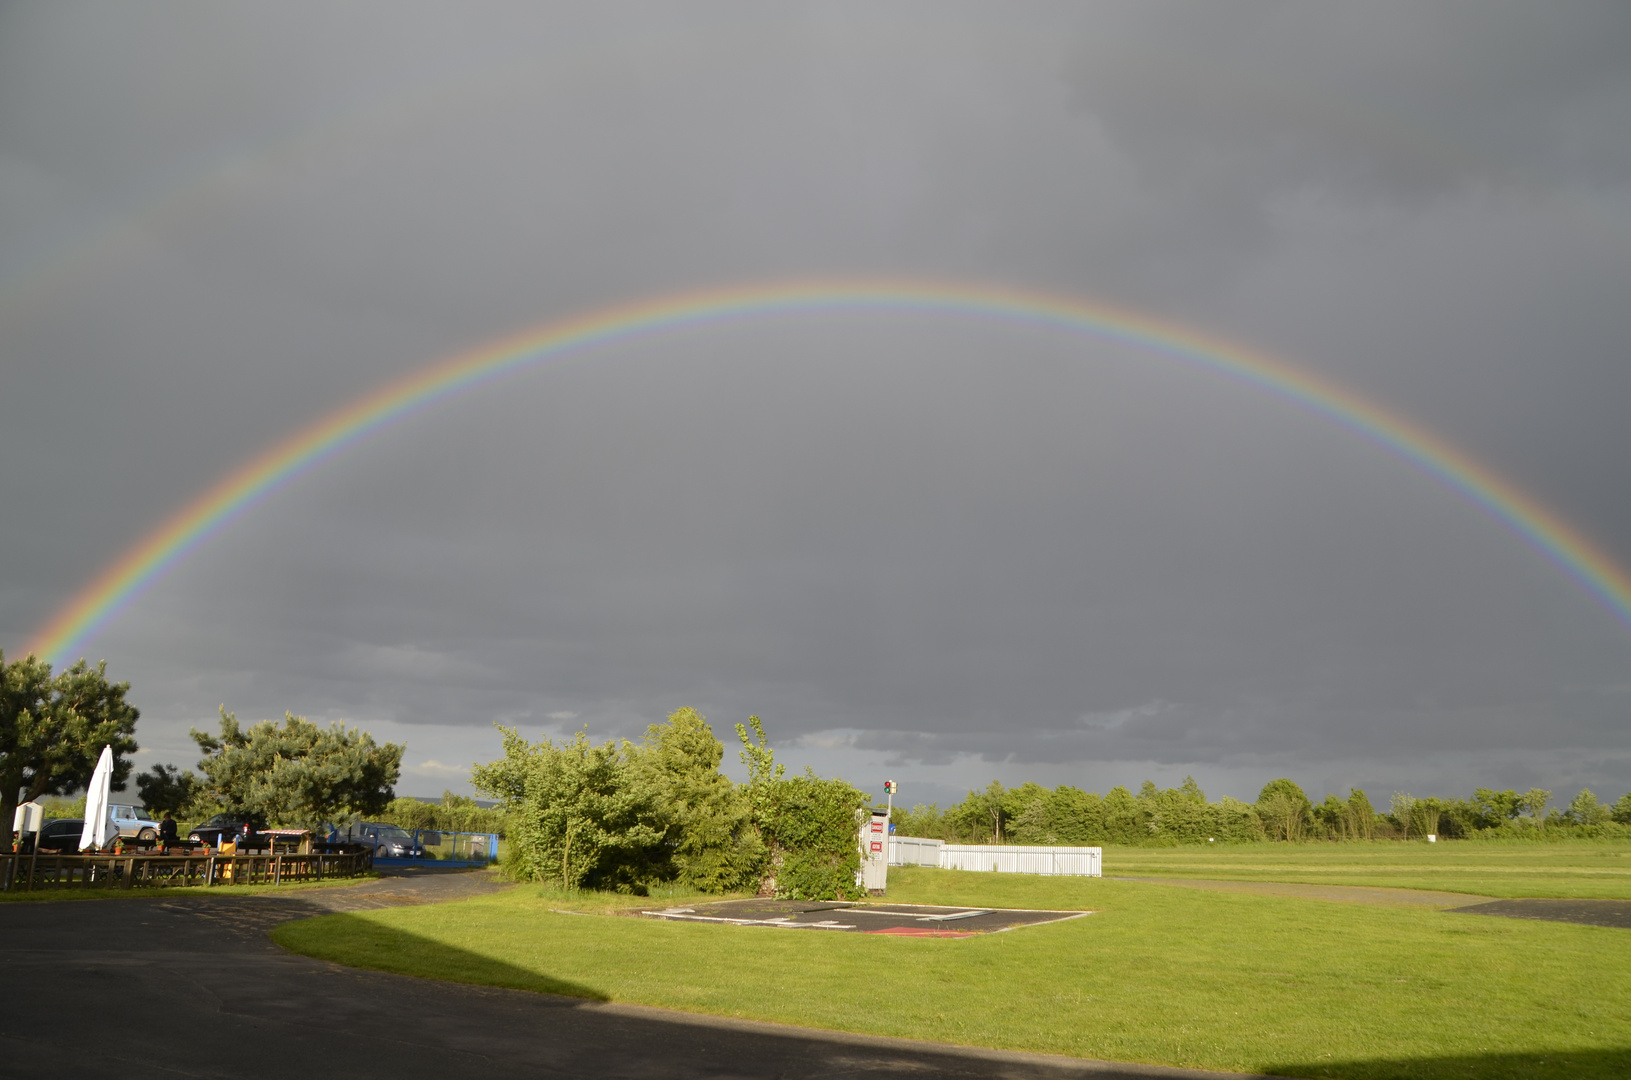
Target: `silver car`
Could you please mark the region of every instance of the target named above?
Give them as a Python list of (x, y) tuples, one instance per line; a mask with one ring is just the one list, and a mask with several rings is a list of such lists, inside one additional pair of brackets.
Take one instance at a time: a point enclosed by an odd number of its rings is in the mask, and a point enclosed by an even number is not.
[(331, 836), (332, 840), (367, 844), (373, 846), (376, 858), (423, 858), (425, 853), (422, 844), (416, 843), (412, 833), (392, 824), (363, 822), (352, 825), (348, 828), (337, 829)]
[(122, 804), (109, 804), (109, 814), (121, 837), (137, 839), (148, 842), (157, 840), (160, 826), (159, 822), (150, 819), (145, 812), (132, 805)]

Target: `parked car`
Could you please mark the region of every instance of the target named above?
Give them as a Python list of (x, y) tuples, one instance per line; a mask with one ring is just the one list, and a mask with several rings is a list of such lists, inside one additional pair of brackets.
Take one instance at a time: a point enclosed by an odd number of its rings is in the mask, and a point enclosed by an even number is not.
[(235, 842), (240, 852), (268, 848), (271, 839), (263, 833), (267, 823), (258, 815), (218, 814), (190, 830), (188, 836), (190, 840), (217, 847), (226, 842)]
[(111, 816), (122, 837), (147, 842), (154, 842), (158, 839), (159, 822), (152, 820), (145, 812), (132, 805), (122, 804), (111, 804), (109, 808)]
[(423, 858), (425, 854), (423, 845), (416, 842), (412, 833), (392, 824), (362, 822), (340, 829), (332, 829), (328, 835), (328, 843), (358, 843), (373, 847), (376, 858)]
[(25, 837), (21, 849), (25, 853), (32, 852), (58, 854), (76, 854), (80, 851), (79, 844), (85, 823), (83, 819), (54, 819), (44, 823), (39, 832)]

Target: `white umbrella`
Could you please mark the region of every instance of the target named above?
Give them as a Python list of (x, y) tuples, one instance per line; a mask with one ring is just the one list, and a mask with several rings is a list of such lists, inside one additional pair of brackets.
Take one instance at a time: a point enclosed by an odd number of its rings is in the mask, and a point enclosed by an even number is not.
[(84, 825), (79, 845), (81, 850), (105, 847), (117, 833), (117, 826), (112, 822), (109, 804), (113, 758), (110, 746), (105, 745), (87, 789)]

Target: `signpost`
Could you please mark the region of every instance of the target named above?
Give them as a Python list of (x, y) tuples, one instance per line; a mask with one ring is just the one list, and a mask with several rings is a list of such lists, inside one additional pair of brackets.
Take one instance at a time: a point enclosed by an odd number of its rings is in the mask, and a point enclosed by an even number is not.
[(860, 842), (862, 859), (861, 884), (871, 895), (881, 895), (885, 892), (887, 881), (888, 856), (887, 849), (892, 811), (892, 797), (898, 789), (896, 782), (890, 780), (885, 782), (887, 805), (883, 810), (873, 809), (862, 827)]

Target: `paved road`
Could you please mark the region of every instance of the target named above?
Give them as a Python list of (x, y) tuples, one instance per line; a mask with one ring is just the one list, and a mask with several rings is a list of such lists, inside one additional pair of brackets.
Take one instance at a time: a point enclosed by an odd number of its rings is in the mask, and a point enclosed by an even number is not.
[(1451, 909), (1456, 912), (1550, 921), (1560, 921), (1620, 928), (1631, 928), (1631, 901), (1606, 899), (1507, 899)]
[(1424, 907), (1446, 909), (1485, 899), (1471, 894), (1401, 888), (1323, 884), (1267, 882), (1227, 879), (1190, 879), (1147, 877), (1117, 877), (1116, 880), (1208, 890), (1315, 899), (1383, 906)]
[(394, 1080), (447, 1080), (460, 1077), (799, 1078), (897, 1076), (1034, 1079), (1234, 1076), (965, 1049), (903, 1040), (867, 1038), (531, 993), (471, 987), (349, 969), (286, 953), (270, 943), (264, 931), (279, 921), (332, 911), (452, 899), (502, 887), (486, 874), (420, 874), (343, 887), (257, 895), (212, 895), (0, 904), (0, 982), (7, 990), (0, 1014), (0, 1077), (235, 1078), (390, 1077)]

